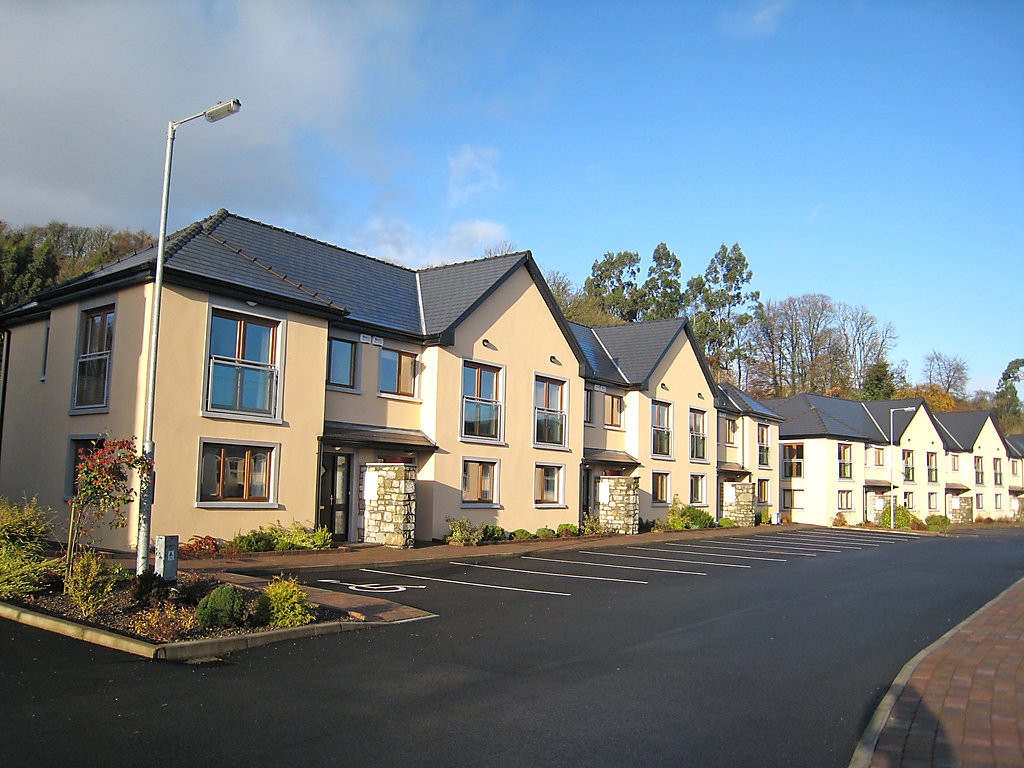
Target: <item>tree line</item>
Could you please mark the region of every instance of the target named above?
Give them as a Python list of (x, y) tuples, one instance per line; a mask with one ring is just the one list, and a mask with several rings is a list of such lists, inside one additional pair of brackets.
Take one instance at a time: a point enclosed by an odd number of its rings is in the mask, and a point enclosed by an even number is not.
[(31, 225), (15, 228), (0, 219), (0, 309), (10, 308), (37, 292), (53, 285), (66, 281), (156, 243), (154, 236), (145, 230), (133, 231), (129, 229), (115, 230), (108, 226), (76, 226), (60, 221), (52, 221), (44, 226)]
[(590, 276), (578, 286), (564, 272), (550, 271), (545, 277), (568, 320), (594, 326), (686, 316), (717, 380), (734, 383), (753, 396), (765, 398), (807, 393), (862, 400), (922, 397), (936, 411), (989, 409), (1007, 434), (1024, 432), (1024, 412), (1015, 386), (1024, 376), (1024, 359), (1011, 360), (994, 392), (967, 392), (968, 366), (964, 359), (934, 350), (924, 358), (920, 381), (911, 381), (907, 362), (890, 359), (899, 335), (892, 323), (880, 321), (867, 307), (851, 305), (819, 293), (765, 300), (751, 287), (753, 272), (739, 244), (720, 246), (704, 271), (683, 281), (682, 261), (662, 242), (655, 248), (642, 280), (642, 259), (636, 251), (607, 252), (593, 263)]

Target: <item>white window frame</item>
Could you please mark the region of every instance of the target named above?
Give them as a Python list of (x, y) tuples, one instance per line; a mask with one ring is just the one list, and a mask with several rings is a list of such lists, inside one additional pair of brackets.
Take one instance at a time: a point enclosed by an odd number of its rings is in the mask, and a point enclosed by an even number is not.
[[(758, 467), (770, 467), (771, 457), (770, 453), (771, 439), (771, 428), (769, 424), (758, 423)], [(762, 429), (764, 434), (765, 442), (762, 442)]]
[(802, 510), (804, 489), (790, 489), (784, 488), (782, 491), (782, 508), (789, 510)]
[(975, 511), (982, 510), (984, 509), (984, 493), (975, 493)]
[[(463, 456), (461, 461), (459, 478), (460, 508), (473, 509), (491, 509), (500, 508), (500, 494), (501, 460), (496, 458), (475, 456)], [(463, 476), (467, 462), (492, 464), (492, 501), (467, 501), (463, 499)]]
[[(690, 480), (689, 488), (690, 496), (690, 502), (691, 506), (704, 507), (708, 506), (708, 499), (707, 478), (705, 474), (697, 473), (690, 473)], [(698, 488), (702, 499), (697, 500), (693, 498), (694, 481), (698, 480)]]
[[(838, 490), (837, 505), (837, 509), (842, 512), (849, 512), (853, 511), (853, 491), (848, 489)], [(844, 499), (847, 499), (846, 504), (844, 507)]]
[[(198, 445), (198, 458), (196, 468), (196, 478), (195, 507), (201, 509), (279, 509), (278, 496), (278, 480), (280, 473), (281, 451), (281, 443), (251, 440), (243, 440), (213, 437), (200, 437)], [(264, 448), (269, 450), (271, 454), (268, 469), (268, 501), (244, 501), (240, 500), (224, 501), (202, 501), (202, 465), (204, 448), (207, 444), (228, 445), (251, 448)]]
[[(771, 503), (771, 481), (767, 478), (758, 478), (755, 487), (755, 495), (756, 503), (764, 505)], [(764, 484), (765, 492), (762, 497), (760, 490), (762, 482)]]
[[(838, 479), (848, 481), (853, 480), (853, 445), (850, 443), (837, 443)], [(843, 459), (844, 448), (846, 449), (847, 459)], [(847, 473), (844, 476), (844, 467)]]
[(929, 492), (927, 498), (928, 510), (933, 512), (938, 510), (938, 492)]
[[(78, 312), (78, 325), (74, 350), (74, 357), (69, 415), (77, 415), (109, 412), (113, 371), (113, 349), (117, 342), (118, 314), (116, 297), (105, 296), (79, 305)], [(95, 405), (77, 405), (80, 364), (84, 356), (81, 351), (86, 331), (85, 317), (108, 308), (113, 314), (113, 331), (109, 349), (104, 352), (106, 356), (106, 370), (103, 402)]]
[[(568, 379), (534, 371), (533, 387), (531, 394), (531, 402), (533, 406), (532, 435), (532, 444), (534, 448), (542, 449), (567, 450), (570, 429), (569, 410), (569, 384)], [(537, 426), (539, 414), (542, 410), (549, 413), (560, 413), (562, 419), (561, 442), (541, 442), (537, 440)], [(536, 401), (536, 390), (537, 384), (540, 380), (559, 384), (561, 392), (561, 411), (538, 407)]]
[[(803, 478), (803, 474), (805, 457), (805, 445), (801, 442), (795, 443), (785, 443), (781, 445), (782, 463), (782, 476), (784, 479)], [(799, 448), (800, 453), (800, 457), (786, 460), (786, 448)], [(786, 470), (787, 464), (794, 468), (798, 468), (799, 472), (787, 474)]]
[[(553, 509), (561, 509), (566, 508), (565, 499), (565, 465), (545, 462), (537, 462), (534, 468), (534, 508)], [(556, 472), (556, 501), (538, 501), (537, 473), (538, 469), (554, 469)]]
[(729, 416), (725, 416), (724, 419), (723, 441), (725, 446), (735, 447), (737, 444), (737, 436), (739, 433), (739, 420)]
[[(356, 394), (361, 394), (361, 376), (362, 346), (358, 340), (338, 335), (339, 336), (329, 336), (328, 340), (326, 384), (328, 390)], [(352, 382), (349, 386), (331, 381), (331, 365), (333, 356), (332, 349), (335, 342), (347, 343), (352, 346)]]
[[(672, 472), (655, 470), (651, 473), (652, 483), (651, 490), (652, 506), (661, 507), (667, 507), (671, 505), (673, 496), (672, 493)], [(655, 494), (654, 492), (656, 485), (655, 477), (665, 477), (665, 499), (660, 501), (655, 499)]]
[[(653, 459), (669, 460), (674, 459), (674, 449), (675, 445), (674, 436), (674, 407), (672, 403), (668, 401), (651, 399), (651, 425), (650, 452)], [(655, 450), (656, 441), (655, 436), (658, 431), (667, 433), (668, 437), (668, 453), (656, 453)], [(659, 406), (665, 406), (667, 415), (667, 428), (656, 426), (655, 419), (655, 415)]]
[[(461, 441), (471, 443), (504, 444), (505, 426), (505, 399), (506, 371), (505, 366), (493, 362), (472, 358), (462, 358), (462, 363), (460, 367), (459, 390), (459, 433)], [(463, 383), (464, 373), (467, 365), (478, 368), (492, 369), (496, 371), (495, 395), (497, 399), (492, 402), (498, 407), (497, 432), (496, 437), (469, 435), (465, 434), (465, 417), (466, 395), (463, 389)]]
[[(702, 409), (690, 407), (687, 412), (688, 418), (687, 426), (689, 441), (689, 458), (691, 462), (703, 463), (709, 462), (708, 439), (707, 431), (708, 427), (708, 412)], [(695, 456), (695, 438), (703, 441), (703, 456)], [(695, 414), (699, 414), (703, 432), (695, 432), (693, 423)]]

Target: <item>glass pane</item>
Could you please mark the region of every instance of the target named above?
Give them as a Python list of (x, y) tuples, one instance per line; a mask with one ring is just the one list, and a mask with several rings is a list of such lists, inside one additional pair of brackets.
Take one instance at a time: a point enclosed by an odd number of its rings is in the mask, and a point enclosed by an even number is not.
[(388, 350), (382, 350), (380, 356), (380, 386), (382, 391), (387, 392), (397, 392), (398, 378), (398, 353)]
[(106, 327), (105, 331), (104, 348), (106, 350), (112, 350), (112, 345), (114, 326), (114, 311), (110, 311), (105, 314)]
[(210, 352), (213, 355), (235, 359), (237, 353), (238, 321), (216, 315), (212, 318), (211, 327)]
[(251, 323), (245, 323), (245, 333), (243, 359), (253, 362), (271, 363), (273, 336), (273, 327)]
[(402, 356), (400, 368), (399, 392), (403, 394), (410, 395), (414, 394), (414, 375), (415, 359), (410, 356)]
[(496, 400), (496, 380), (497, 376), (496, 372), (492, 370), (482, 369), (480, 372), (480, 388), (479, 397), (483, 399)]
[(331, 340), (330, 345), (330, 364), (329, 381), (334, 384), (344, 386), (353, 386), (353, 361), (354, 345), (348, 341)]
[(223, 474), (223, 498), (244, 499), (246, 454), (245, 447), (225, 446), (223, 450), (224, 459)]
[(468, 365), (464, 365), (463, 372), (463, 378), (462, 391), (464, 396), (478, 396), (476, 383), (477, 379), (477, 373), (478, 369)]
[(211, 374), (210, 395), (210, 406), (216, 408), (234, 410), (238, 409), (237, 396), (237, 378), (240, 373), (240, 369), (234, 366), (222, 363), (215, 363)]
[(272, 375), (270, 371), (247, 369), (240, 369), (241, 377), (241, 385), (240, 408), (244, 410), (266, 412), (270, 412), (272, 399)]
[(218, 497), (220, 485), (220, 449), (213, 446), (204, 446), (201, 469), (201, 498)]
[(475, 465), (471, 462), (464, 462), (463, 469), (463, 478), (462, 482), (463, 498), (464, 502), (477, 499), (478, 488), (475, 487), (476, 472), (474, 470)]
[(78, 366), (78, 376), (76, 384), (76, 394), (75, 401), (76, 407), (84, 407), (105, 405), (106, 399), (106, 382), (108, 357), (100, 357), (84, 360), (80, 360)]
[(249, 498), (258, 498), (267, 497), (268, 493), (268, 480), (269, 452), (262, 450), (253, 450), (251, 453), (251, 460), (249, 494)]
[(483, 463), (479, 465), (480, 469), (480, 495), (479, 497), (481, 501), (491, 501), (493, 497), (493, 466), (490, 464)]
[(102, 319), (102, 315), (91, 315), (86, 317), (83, 341), (83, 353), (90, 353), (102, 351), (102, 339), (101, 335)]
[(535, 380), (535, 407), (540, 408), (546, 407), (545, 398), (545, 383), (539, 380)]

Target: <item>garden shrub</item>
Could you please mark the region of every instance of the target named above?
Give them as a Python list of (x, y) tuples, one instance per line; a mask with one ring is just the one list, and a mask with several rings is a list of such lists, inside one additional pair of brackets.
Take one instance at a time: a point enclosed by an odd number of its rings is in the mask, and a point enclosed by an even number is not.
[(217, 582), (213, 579), (188, 572), (182, 572), (174, 588), (179, 603), (195, 606), (217, 586)]
[(293, 521), (289, 527), (285, 527), (279, 522), (268, 527), (267, 531), (272, 537), (274, 541), (274, 550), (281, 551), (304, 549), (311, 549), (314, 545), (313, 534), (297, 521)]
[(229, 541), (230, 550), (243, 553), (250, 552), (258, 552), (273, 551), (276, 543), (273, 534), (260, 528), (246, 533), (238, 533)]
[(531, 539), (535, 538), (534, 534), (525, 529), (520, 528), (515, 530), (510, 533), (510, 539), (515, 540), (522, 540)]
[(772, 516), (770, 507), (766, 507), (761, 510), (759, 520), (759, 525), (772, 525)]
[(482, 529), (482, 541), (504, 541), (506, 538), (506, 533), (505, 529), (497, 525), (484, 525)]
[(536, 537), (542, 539), (546, 539), (555, 538), (556, 534), (555, 530), (547, 527), (540, 527), (536, 532)]
[(599, 517), (587, 514), (583, 519), (581, 528), (579, 532), (581, 536), (594, 535), (607, 535), (614, 532), (606, 526), (600, 521)]
[(312, 545), (314, 549), (328, 549), (332, 546), (333, 540), (333, 536), (329, 528), (325, 526), (321, 526), (316, 528), (312, 535)]
[(49, 541), (51, 536), (50, 518), (53, 513), (49, 510), (44, 510), (38, 506), (35, 497), (30, 501), (23, 500), (22, 504), (13, 504), (4, 498), (0, 498), (0, 547), (9, 546), (26, 552), (37, 553), (41, 552)]
[(844, 527), (848, 525), (844, 512), (839, 511), (835, 516), (832, 521), (832, 525), (836, 527)]
[(258, 597), (252, 612), (249, 617), (250, 623), (255, 626), (266, 626), (272, 621), (272, 605), (270, 597), (266, 593), (261, 593)]
[(574, 537), (579, 536), (579, 529), (577, 525), (570, 523), (565, 523), (557, 525), (556, 534), (559, 538)]
[(244, 616), (244, 599), (240, 590), (235, 586), (228, 584), (222, 584), (216, 588), (207, 596), (201, 599), (196, 610), (196, 617), (201, 626), (206, 628), (219, 627), (240, 623)]
[(71, 577), (65, 580), (65, 590), (78, 607), (84, 617), (88, 620), (106, 605), (113, 587), (113, 578), (102, 556), (92, 550), (86, 550), (76, 557)]
[[(895, 528), (915, 530), (927, 530), (924, 522), (910, 512), (905, 506), (897, 505), (895, 512)], [(892, 517), (888, 504), (882, 511), (876, 514), (875, 521), (879, 527), (888, 528), (892, 528)]]
[(194, 535), (186, 542), (180, 545), (179, 552), (185, 554), (197, 556), (210, 554), (214, 554), (220, 551), (220, 546), (217, 540), (211, 536), (204, 536)]
[(146, 570), (132, 578), (129, 589), (130, 597), (137, 603), (155, 606), (166, 601), (169, 595), (169, 583), (151, 570)]
[(456, 543), (463, 543), (475, 545), (479, 543), (483, 538), (484, 534), (484, 528), (473, 524), (466, 518), (457, 519), (449, 516), (444, 519), (449, 524), (450, 534), (446, 537), (446, 541)]
[(195, 612), (188, 607), (166, 604), (150, 609), (138, 615), (130, 624), (132, 631), (137, 634), (159, 643), (166, 643), (179, 641), (198, 626)]
[(41, 589), (44, 583), (60, 566), (59, 561), (44, 559), (37, 553), (18, 548), (8, 544), (0, 544), (0, 599), (7, 599), (11, 598), (24, 599)]
[(933, 514), (927, 516), (925, 519), (925, 524), (929, 526), (937, 526), (950, 525), (950, 520), (946, 515)]
[(724, 528), (728, 528), (735, 527), (736, 523), (731, 518), (724, 517), (718, 521), (718, 526)]
[(299, 585), (296, 579), (277, 576), (263, 591), (269, 600), (270, 606), (270, 625), (277, 627), (292, 627), (305, 625), (315, 620), (315, 614), (312, 606), (309, 602), (306, 594)]
[(711, 528), (715, 526), (715, 520), (705, 509), (689, 506), (683, 510), (687, 522), (686, 527), (692, 529), (700, 529)]

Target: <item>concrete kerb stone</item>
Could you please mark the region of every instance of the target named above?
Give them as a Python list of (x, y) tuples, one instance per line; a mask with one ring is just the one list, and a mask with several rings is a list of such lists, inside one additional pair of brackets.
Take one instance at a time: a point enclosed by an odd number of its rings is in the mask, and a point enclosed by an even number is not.
[(849, 764), (849, 768), (869, 768), (881, 734), (895, 705), (915, 670), (931, 653), (944, 645), (966, 626), (985, 611), (1000, 601), (1004, 595), (1024, 580), (1015, 582), (913, 657), (901, 670), (880, 703), (860, 739)]

